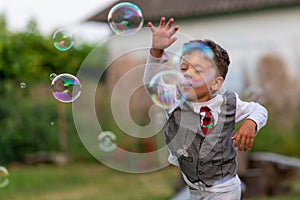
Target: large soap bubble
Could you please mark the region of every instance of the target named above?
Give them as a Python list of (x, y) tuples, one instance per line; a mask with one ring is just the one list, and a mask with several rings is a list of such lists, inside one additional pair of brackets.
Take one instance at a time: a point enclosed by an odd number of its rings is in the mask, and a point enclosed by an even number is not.
[(74, 43), (74, 38), (73, 33), (67, 30), (63, 29), (59, 29), (53, 34), (52, 38), (54, 47), (58, 50), (61, 51), (66, 51), (72, 48), (72, 47)]
[(109, 11), (108, 17), (108, 21), (109, 25), (113, 32), (117, 34), (122, 36), (126, 36), (131, 35), (137, 32), (143, 26), (143, 22), (144, 20), (142, 14), (142, 13), (139, 7), (132, 3), (127, 2), (123, 2), (116, 5)]
[(8, 178), (9, 174), (7, 169), (5, 167), (1, 166), (0, 167), (0, 188), (4, 188), (5, 187), (9, 184), (9, 180)]
[(52, 80), (51, 87), (53, 96), (59, 101), (62, 102), (66, 103), (75, 101), (80, 95), (81, 93), (81, 84), (79, 80), (74, 76), (70, 74), (65, 73), (63, 74), (58, 75)]
[(155, 75), (151, 80), (148, 87), (149, 93), (150, 91), (151, 98), (155, 104), (165, 109), (169, 109), (173, 107), (177, 106), (183, 103), (186, 99), (187, 95), (184, 90), (180, 89), (186, 85), (186, 80), (184, 76), (178, 72), (174, 70), (165, 70), (167, 71), (162, 71)]

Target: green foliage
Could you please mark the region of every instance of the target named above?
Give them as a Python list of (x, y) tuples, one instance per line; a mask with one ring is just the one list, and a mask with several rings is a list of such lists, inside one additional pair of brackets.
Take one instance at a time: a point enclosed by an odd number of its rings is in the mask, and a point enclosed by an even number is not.
[(300, 124), (299, 126), (300, 119), (295, 119), (295, 123), (292, 129), (290, 130), (287, 129), (277, 124), (272, 120), (272, 116), (269, 116), (269, 118), (268, 122), (265, 127), (263, 127), (255, 138), (254, 143), (252, 150), (255, 151), (264, 151), (273, 152), (289, 156), (296, 157), (300, 157), (299, 138), (300, 140)]
[(54, 102), (41, 101), (34, 104), (27, 97), (26, 91), (23, 92), (21, 88), (13, 87), (10, 82), (5, 82), (5, 86), (10, 85), (4, 89), (2, 84), (0, 87), (3, 95), (0, 99), (0, 112), (1, 116), (0, 123), (1, 130), (0, 139), (0, 158), (1, 162), (5, 163), (13, 161), (24, 161), (26, 154), (32, 152), (46, 150), (53, 150), (57, 149), (57, 136), (55, 128), (51, 128), (50, 123), (56, 116), (56, 110), (52, 108), (55, 106)]
[[(57, 106), (58, 102), (53, 98), (51, 92), (49, 75), (52, 73), (69, 73), (75, 75), (82, 62), (92, 49), (94, 47), (89, 44), (81, 44), (65, 52), (58, 51), (53, 45), (50, 37), (45, 37), (40, 34), (34, 20), (29, 21), (26, 32), (18, 32), (14, 33), (7, 30), (5, 18), (2, 14), (0, 17), (0, 91), (1, 95), (0, 102), (0, 164), (7, 163), (14, 161), (24, 161), (27, 154), (40, 151), (59, 151), (59, 129), (57, 125), (58, 120)], [(66, 120), (62, 123), (66, 123), (70, 145), (76, 145), (68, 148), (74, 149), (81, 145), (71, 117), (71, 106), (66, 104)], [(20, 88), (20, 82), (26, 83), (26, 88)], [(51, 122), (57, 123), (51, 126)], [(105, 60), (103, 60), (102, 67), (105, 63)]]
[(92, 46), (85, 44), (75, 48), (75, 47), (65, 52), (60, 51), (55, 48), (52, 43), (51, 37), (46, 38), (39, 34), (34, 21), (29, 22), (27, 32), (11, 33), (6, 30), (5, 24), (3, 19), (0, 19), (0, 80), (11, 79), (21, 79), (30, 81), (34, 80), (37, 81), (44, 80), (45, 76), (49, 76), (49, 74), (53, 72), (57, 74), (65, 72), (74, 74), (76, 72), (84, 58), (85, 58), (92, 48)]

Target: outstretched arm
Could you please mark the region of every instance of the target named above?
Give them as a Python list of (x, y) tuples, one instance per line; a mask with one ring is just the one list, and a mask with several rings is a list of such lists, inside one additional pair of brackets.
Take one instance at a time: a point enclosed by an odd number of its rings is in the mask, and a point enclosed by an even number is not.
[[(168, 104), (173, 105), (176, 101), (176, 95), (177, 89), (174, 85), (170, 85), (166, 83), (160, 78), (154, 85), (150, 86), (150, 83), (153, 77), (159, 73), (165, 70), (168, 62), (168, 57), (166, 53), (164, 53), (164, 49), (165, 49), (172, 45), (177, 39), (174, 35), (180, 27), (176, 26), (172, 28), (173, 22), (174, 24), (174, 19), (172, 18), (165, 24), (166, 21), (164, 17), (162, 17), (159, 25), (156, 29), (151, 22), (147, 23), (152, 33), (152, 43), (149, 55), (147, 61), (144, 73), (144, 79), (143, 79), (146, 90), (149, 92), (152, 97), (153, 94), (156, 95)], [(168, 94), (167, 97), (163, 94)]]
[(150, 55), (148, 57), (144, 74), (144, 81), (145, 85), (149, 83), (152, 77), (159, 72), (164, 68), (164, 63), (168, 62), (167, 61), (167, 55), (163, 56), (164, 52), (164, 48), (165, 49), (173, 44), (177, 39), (174, 35), (180, 27), (176, 26), (171, 29), (172, 26), (174, 22), (174, 19), (172, 18), (165, 24), (166, 18), (162, 17), (158, 28), (155, 28), (152, 23), (153, 22), (149, 22), (148, 25), (152, 33), (152, 43), (150, 51)]

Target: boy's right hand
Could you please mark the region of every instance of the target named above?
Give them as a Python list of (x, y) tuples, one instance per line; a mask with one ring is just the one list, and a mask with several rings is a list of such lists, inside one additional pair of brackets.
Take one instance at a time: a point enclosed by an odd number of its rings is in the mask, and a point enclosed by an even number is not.
[(177, 31), (179, 28), (180, 27), (176, 26), (172, 29), (171, 28), (174, 21), (174, 19), (172, 18), (168, 21), (166, 25), (165, 26), (165, 21), (166, 21), (165, 17), (162, 17), (158, 28), (155, 28), (151, 22), (148, 23), (149, 28), (150, 28), (153, 35), (152, 38), (152, 42), (151, 55), (155, 57), (161, 57), (163, 53), (164, 49), (165, 49), (174, 43), (177, 39), (178, 38), (174, 37), (173, 36)]

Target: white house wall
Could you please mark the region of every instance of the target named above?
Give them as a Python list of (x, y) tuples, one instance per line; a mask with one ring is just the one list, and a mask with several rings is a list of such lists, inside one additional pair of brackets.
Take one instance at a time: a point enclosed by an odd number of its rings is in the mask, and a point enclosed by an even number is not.
[[(226, 82), (226, 88), (234, 89), (239, 92), (243, 87), (242, 67), (246, 67), (248, 72), (253, 76), (253, 81), (255, 81), (255, 77), (254, 73), (256, 65), (262, 55), (271, 52), (277, 53), (283, 57), (288, 65), (290, 70), (291, 78), (295, 78), (299, 74), (300, 60), (300, 28), (299, 24), (300, 14), (300, 7), (293, 9), (288, 9), (280, 11), (269, 11), (254, 13), (217, 17), (213, 18), (195, 19), (187, 21), (179, 21), (177, 24), (181, 27), (177, 35), (179, 39), (177, 43), (170, 47), (170, 51), (178, 51), (183, 43), (191, 39), (202, 39), (207, 38), (212, 39), (225, 48), (229, 53), (231, 60), (230, 70)], [(129, 37), (114, 36), (109, 39), (109, 44), (110, 58), (115, 59), (120, 55), (130, 51), (143, 51), (147, 55), (148, 50), (151, 45), (151, 31), (146, 27), (135, 34)], [(139, 56), (135, 59), (146, 59)]]

